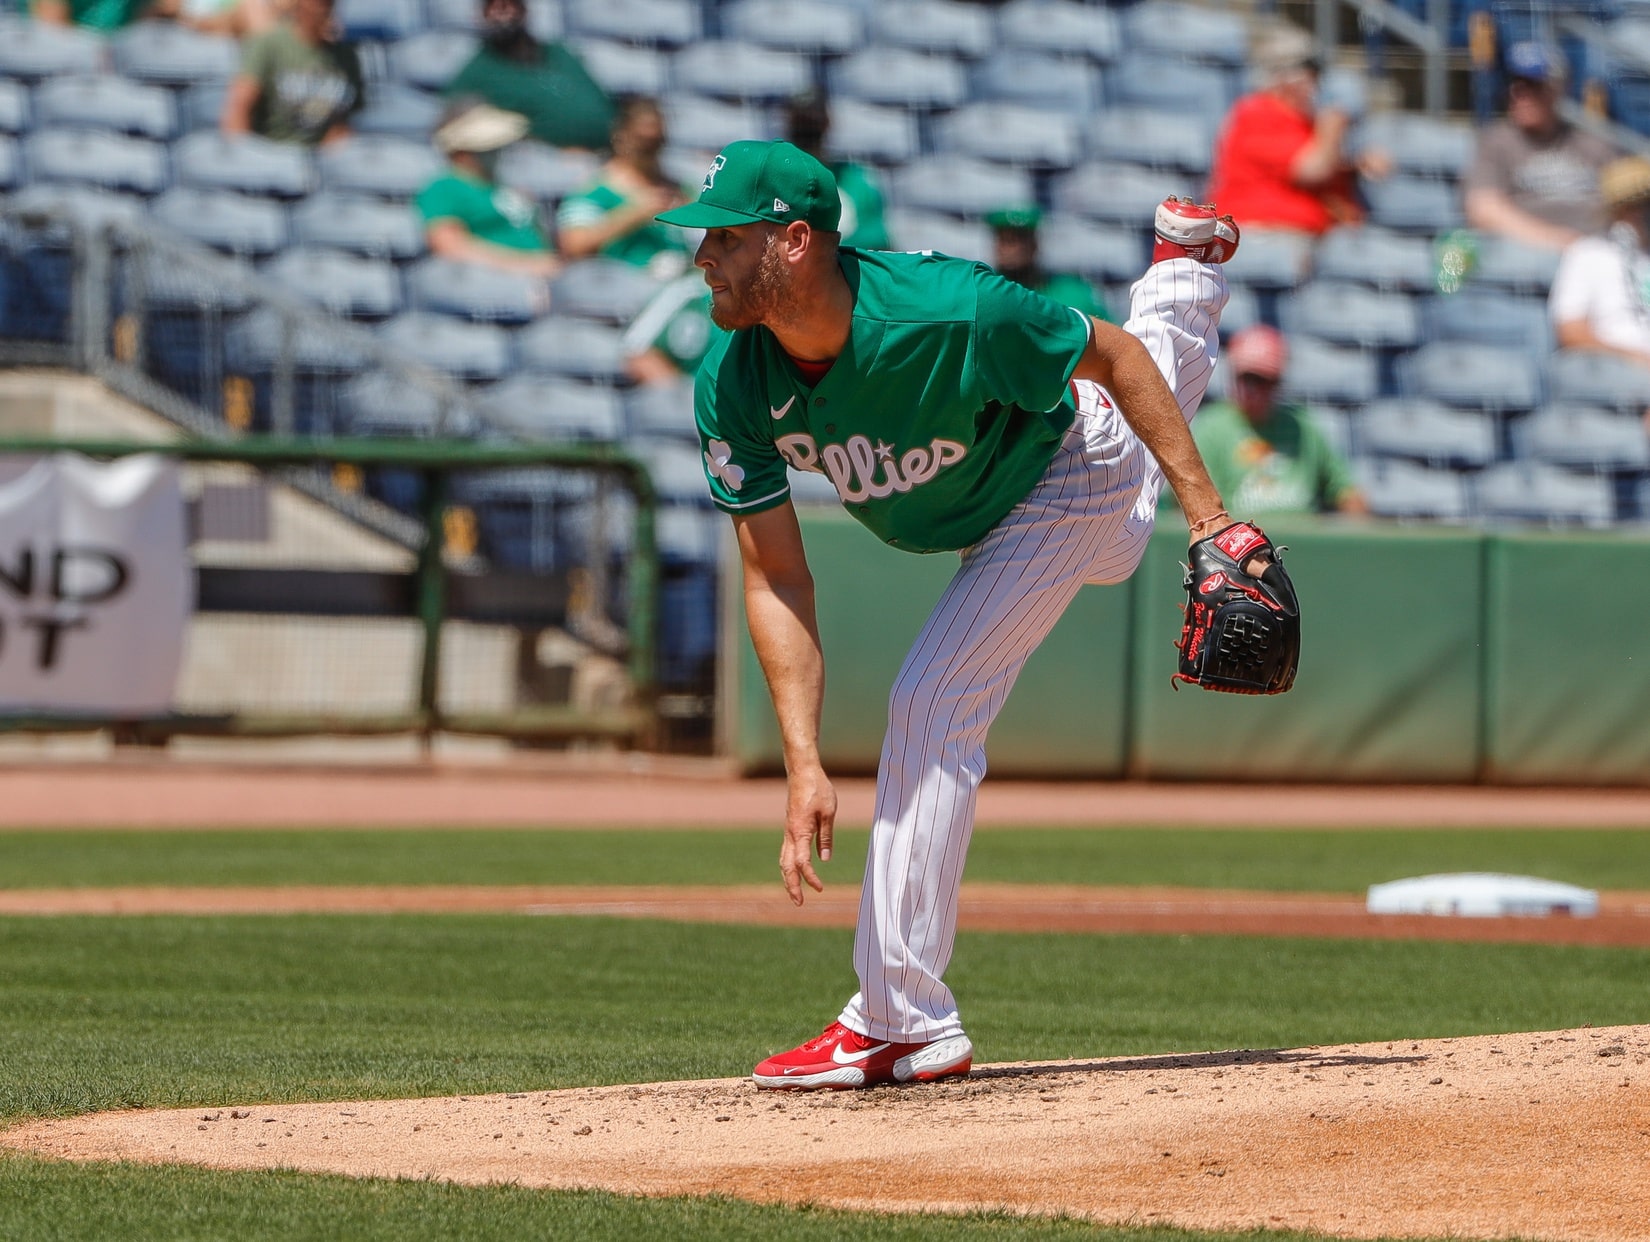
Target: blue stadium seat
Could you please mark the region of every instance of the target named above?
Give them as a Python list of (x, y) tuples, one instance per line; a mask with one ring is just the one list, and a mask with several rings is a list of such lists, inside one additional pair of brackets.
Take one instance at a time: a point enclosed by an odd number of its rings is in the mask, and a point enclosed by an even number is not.
[(166, 86), (182, 87), (208, 81), (224, 81), (236, 74), (240, 64), (240, 46), (234, 38), (203, 34), (170, 22), (144, 21), (128, 27), (115, 36), (112, 43), (115, 66), (127, 77)]
[(995, 101), (979, 101), (963, 105), (938, 121), (940, 151), (1031, 167), (1068, 168), (1077, 162), (1083, 150), (1077, 118), (1043, 111), (1021, 105)]
[(968, 97), (967, 77), (961, 65), (953, 60), (895, 48), (872, 46), (848, 55), (830, 67), (829, 75), (833, 93), (873, 103), (902, 106), (917, 109), (935, 109), (955, 107)]
[(0, 188), (13, 189), (23, 181), (23, 165), (16, 139), (8, 135), (0, 135)]
[(1452, 471), (1431, 468), (1400, 459), (1365, 459), (1355, 464), (1355, 474), (1373, 513), (1379, 516), (1402, 519), (1464, 520), (1472, 513), (1464, 476)]
[(147, 210), (146, 200), (134, 195), (97, 190), (75, 185), (37, 182), (23, 187), (7, 201), (10, 211), (26, 218), (37, 212), (42, 218), (65, 217), (81, 228), (91, 230), (103, 228), (113, 224), (140, 224)]
[(1506, 292), (1470, 286), (1452, 295), (1435, 294), (1424, 302), (1424, 320), (1428, 339), (1473, 341), (1486, 344), (1515, 345), (1544, 358), (1553, 348), (1553, 331), (1545, 300), (1513, 296)]
[(814, 55), (841, 55), (860, 47), (865, 41), (864, 22), (861, 13), (841, 6), (815, 3), (811, 0), (739, 0), (721, 10), (722, 27), (731, 35), (771, 48)]
[(1555, 276), (1560, 259), (1559, 252), (1527, 245), (1507, 238), (1480, 235), (1478, 239), (1476, 261), (1468, 279), (1470, 283), (1545, 297)]
[(1309, 407), (1307, 411), (1309, 419), (1322, 433), (1336, 454), (1344, 460), (1350, 460), (1354, 455), (1354, 437), (1352, 427), (1353, 414), (1347, 410), (1328, 407)]
[(585, 440), (615, 442), (624, 438), (625, 418), (620, 398), (613, 389), (533, 374), (516, 374), (479, 393), (476, 408), (486, 422), (532, 440)]
[[(178, 130), (177, 110), (173, 95), (164, 88), (139, 84), (107, 73), (57, 76), (41, 83), (35, 90), (33, 112), (42, 126), (66, 126), (107, 130), (163, 141), (171, 138)], [(13, 126), (2, 126), (10, 132), (17, 132)], [(5, 84), (17, 90), (16, 83)]]
[[(1254, 288), (1248, 285), (1234, 283), (1229, 285), (1228, 301), (1221, 314), (1219, 327), (1222, 341), (1229, 341), (1236, 332), (1262, 322), (1260, 300)], [(1120, 314), (1122, 308), (1119, 304), (1117, 308)]]
[(0, 75), (32, 83), (57, 76), (100, 72), (104, 68), (107, 46), (104, 39), (92, 31), (77, 27), (62, 27), (14, 16), (0, 17)]
[(633, 94), (658, 96), (667, 89), (669, 78), (668, 61), (664, 54), (652, 48), (635, 46), (605, 40), (586, 39), (577, 41), (574, 47), (582, 62), (593, 78), (611, 94)]
[[(1359, 228), (1337, 228), (1319, 242), (1315, 263), (1316, 273), (1323, 278), (1354, 281), (1380, 288), (1417, 292), (1431, 290), (1434, 285), (1434, 265), (1430, 244), (1422, 238), (1405, 236), (1368, 226)], [(1242, 247), (1237, 258), (1242, 259)]]
[(1614, 489), (1609, 479), (1600, 476), (1574, 473), (1537, 461), (1505, 462), (1489, 468), (1475, 478), (1473, 489), (1477, 507), (1482, 515), (1493, 518), (1544, 522), (1551, 525), (1579, 524), (1591, 527), (1610, 526), (1615, 516)]
[(1099, 108), (1102, 98), (1101, 72), (1090, 63), (1024, 48), (1008, 47), (997, 51), (976, 66), (972, 75), (974, 92), (979, 98), (1005, 101), (1086, 118)]
[(989, 228), (977, 221), (964, 222), (940, 213), (893, 208), (886, 212), (885, 219), (893, 246), (901, 250), (927, 250), (983, 262), (990, 262), (994, 254), (993, 240)]
[[(674, 505), (661, 508), (658, 514), (657, 533), (661, 556), (672, 563), (713, 565), (717, 562), (718, 543), (726, 521), (719, 514), (707, 512), (701, 507)], [(708, 655), (714, 651), (714, 624), (704, 630), (703, 654)]]
[(420, 0), (336, 0), (334, 19), (340, 27), (344, 39), (349, 42), (373, 41), (384, 42), (399, 40), (420, 31), (425, 26)]
[(514, 143), (501, 154), (497, 172), (500, 183), (540, 200), (554, 203), (590, 182), (600, 167), (601, 158), (593, 153), (567, 151), (531, 140)]
[(1035, 201), (1029, 172), (963, 156), (941, 156), (920, 157), (897, 170), (890, 179), (890, 197), (903, 207), (967, 215), (984, 215), (1005, 206)]
[(446, 436), (455, 437), (473, 436), (479, 428), (479, 418), (468, 401), (443, 401), (434, 386), (415, 383), (396, 373), (382, 370), (372, 370), (346, 383), (340, 393), (340, 406), (348, 433), (354, 435), (396, 437)]
[(1280, 327), (1291, 336), (1312, 336), (1338, 344), (1387, 349), (1406, 349), (1417, 345), (1421, 339), (1420, 318), (1412, 299), (1402, 294), (1382, 292), (1351, 283), (1315, 281), (1279, 301)]
[(1234, 285), (1269, 290), (1284, 290), (1296, 287), (1304, 280), (1313, 260), (1313, 249), (1310, 239), (1292, 231), (1280, 230), (1244, 230), (1238, 252), (1224, 266), (1228, 280)]
[(1310, 338), (1302, 338), (1293, 342), (1282, 389), (1291, 397), (1304, 402), (1331, 405), (1361, 405), (1374, 399), (1378, 391), (1376, 358), (1364, 351), (1332, 345)]
[(1192, 174), (1207, 175), (1212, 159), (1213, 128), (1202, 118), (1173, 111), (1119, 107), (1105, 110), (1086, 127), (1089, 154), (1103, 160), (1112, 160), (1158, 168), (1178, 169)]
[(1626, 359), (1591, 351), (1560, 350), (1550, 358), (1547, 371), (1553, 402), (1592, 405), (1614, 409), (1624, 413), (1638, 413), (1650, 406), (1650, 372)]
[(1458, 192), (1452, 184), (1422, 178), (1393, 176), (1379, 180), (1367, 180), (1362, 187), (1369, 205), (1370, 219), (1374, 225), (1402, 232), (1431, 236), (1461, 227), (1463, 220)]
[(695, 402), (693, 378), (685, 377), (674, 385), (648, 384), (631, 389), (625, 396), (624, 409), (630, 435), (675, 437), (697, 442), (697, 431), (694, 414)]
[(216, 131), (199, 131), (181, 138), (172, 149), (178, 184), (202, 188), (231, 189), (254, 195), (291, 199), (306, 196), (315, 186), (315, 168), (309, 149), (296, 144), (280, 143), (251, 134), (229, 136)]
[(831, 125), (824, 142), (830, 156), (879, 164), (899, 164), (916, 157), (920, 148), (916, 118), (902, 108), (882, 106), (851, 99), (836, 99), (830, 105)]
[(1075, 53), (1105, 64), (1118, 58), (1122, 45), (1119, 23), (1111, 10), (1069, 0), (1012, 0), (999, 10), (999, 32), (1005, 46), (1068, 56)]
[(152, 214), (157, 221), (178, 234), (214, 249), (246, 258), (260, 258), (276, 253), (288, 244), (288, 225), (286, 211), (280, 204), (266, 199), (248, 197), (231, 191), (178, 186), (159, 197), (153, 203)]
[(798, 54), (779, 51), (749, 42), (714, 40), (694, 43), (675, 54), (670, 65), (678, 88), (708, 96), (770, 101), (785, 99), (807, 90), (812, 84), (812, 71), (806, 59)]
[(1641, 417), (1604, 408), (1566, 404), (1544, 406), (1517, 425), (1513, 434), (1522, 456), (1564, 467), (1613, 471), (1650, 471), (1650, 446)]
[(518, 333), (515, 343), (519, 365), (525, 372), (564, 376), (610, 383), (621, 382), (626, 376), (620, 328), (591, 321), (553, 315), (542, 319)]
[(1147, 263), (1146, 248), (1142, 234), (1138, 231), (1093, 223), (1076, 216), (1054, 213), (1046, 217), (1039, 231), (1039, 259), (1048, 270), (1075, 272), (1100, 283), (1131, 282), (1144, 274)]
[(381, 135), (358, 135), (328, 144), (318, 151), (317, 161), (324, 187), (333, 192), (362, 193), (388, 199), (409, 200), (446, 168), (445, 161), (427, 144)]
[(473, 36), (450, 30), (430, 30), (402, 39), (389, 49), (389, 63), (392, 76), (398, 80), (427, 91), (441, 91), (471, 58), (479, 46), (479, 41)]
[(990, 13), (977, 5), (958, 3), (954, 0), (882, 0), (871, 9), (870, 24), (872, 39), (877, 44), (936, 54), (976, 59), (986, 54), (993, 46), (995, 35)]
[(0, 132), (18, 134), (26, 132), (32, 125), (34, 118), (34, 110), (31, 106), (30, 92), (24, 84), (14, 80), (0, 78)]
[(143, 308), (144, 321), (137, 361), (144, 373), (212, 414), (221, 414), (224, 400), (224, 356), (226, 331), (250, 309), (251, 299), (240, 291), (228, 288), (215, 275), (193, 264), (179, 263), (170, 258), (127, 268), (126, 295)]
[(1428, 344), (1400, 362), (1398, 373), (1400, 391), (1405, 395), (1429, 397), (1449, 405), (1501, 411), (1530, 410), (1542, 400), (1542, 378), (1539, 364), (1521, 350), (1468, 342), (1442, 341)]
[(388, 318), (403, 309), (400, 275), (390, 262), (362, 257), (342, 251), (310, 247), (292, 247), (264, 267), (264, 274), (294, 292), (339, 315), (372, 321)]
[(451, 317), (420, 311), (409, 311), (390, 319), (378, 328), (380, 338), (406, 355), (453, 377), (474, 382), (496, 381), (509, 371), (512, 360), (511, 339), (502, 328), (486, 323), (469, 323)]
[(170, 183), (166, 146), (144, 139), (96, 131), (67, 129), (37, 129), (26, 140), (26, 156), (32, 179), (89, 185), (111, 190), (126, 190), (150, 196), (160, 193)]
[(1494, 417), (1479, 411), (1456, 410), (1429, 400), (1388, 399), (1374, 402), (1364, 409), (1358, 419), (1358, 438), (1363, 451), (1369, 455), (1402, 457), (1455, 468), (1481, 468), (1497, 459), (1497, 430)]
[(516, 325), (529, 322), (549, 309), (549, 293), (546, 282), (540, 278), (432, 256), (412, 266), (406, 274), (408, 301), (412, 309), (454, 316), (474, 322)]
[(570, 29), (578, 34), (672, 47), (682, 46), (696, 41), (703, 33), (699, 5), (691, 0), (568, 0), (566, 15)]
[(1178, 58), (1229, 66), (1242, 66), (1247, 58), (1248, 34), (1243, 18), (1238, 13), (1166, 0), (1150, 0), (1124, 11), (1122, 19), (1123, 33), (1132, 53), (1149, 53), (1172, 59)]
[[(286, 317), (276, 310), (255, 310), (228, 326), (224, 333), (224, 368), (227, 375), (252, 382), (252, 428), (259, 431), (286, 431), (311, 435), (341, 434), (345, 421), (340, 410), (339, 393), (345, 379), (358, 373), (366, 363), (361, 351), (335, 331), (300, 321), (288, 332)], [(293, 425), (289, 429), (278, 425), (274, 399), (274, 373), (289, 340), (293, 358)]]
[(1235, 98), (1234, 82), (1231, 74), (1215, 66), (1192, 64), (1166, 57), (1132, 54), (1121, 59), (1107, 72), (1106, 89), (1111, 103), (1195, 114), (1212, 125), (1218, 124)]
[[(1062, 211), (1142, 229), (1150, 229), (1157, 206), (1170, 194), (1190, 194), (1196, 187), (1192, 178), (1172, 171), (1105, 162), (1088, 162), (1056, 181), (1053, 195), (1055, 203)], [(1242, 256), (1247, 245), (1247, 238), (1238, 253)]]
[(711, 499), (705, 477), (701, 451), (697, 445), (671, 439), (632, 436), (626, 439), (626, 448), (648, 466), (660, 501), (664, 504), (683, 504), (710, 509)]
[(642, 269), (618, 260), (596, 257), (568, 265), (557, 278), (552, 288), (552, 305), (557, 314), (627, 324), (659, 291), (661, 285)]
[(771, 128), (762, 111), (746, 103), (734, 103), (702, 96), (674, 93), (662, 98), (666, 129), (673, 146), (704, 152), (718, 152), (731, 141), (772, 137)]
[(793, 469), (787, 471), (793, 503), (799, 506), (823, 507), (827, 505), (837, 507), (841, 505), (840, 497), (827, 476), (813, 471), (797, 471)]
[(387, 135), (412, 140), (427, 141), (437, 124), (443, 111), (443, 104), (440, 98), (401, 83), (385, 81), (373, 83), (368, 89), (366, 106), (350, 119), (350, 128), (354, 133)]
[(311, 196), (291, 209), (291, 223), (294, 240), (298, 243), (348, 251), (352, 253), (401, 261), (413, 259), (426, 252), (421, 220), (405, 207), (373, 198), (320, 192)]
[(1450, 179), (1458, 178), (1471, 162), (1475, 148), (1475, 137), (1470, 127), (1417, 112), (1387, 112), (1368, 116), (1358, 125), (1352, 146), (1357, 151), (1381, 150), (1391, 157), (1397, 170), (1408, 175)]
[(219, 127), (224, 103), (227, 93), (227, 83), (219, 82), (200, 83), (176, 93), (180, 131), (187, 132), (204, 129), (215, 129)]

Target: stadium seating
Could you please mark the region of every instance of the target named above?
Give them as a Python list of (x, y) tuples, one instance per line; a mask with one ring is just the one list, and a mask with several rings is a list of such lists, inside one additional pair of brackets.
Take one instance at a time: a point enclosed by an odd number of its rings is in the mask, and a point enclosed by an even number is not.
[(1400, 459), (1364, 458), (1357, 463), (1356, 477), (1369, 502), (1371, 512), (1379, 516), (1399, 519), (1464, 520), (1472, 511), (1465, 478), (1456, 472), (1431, 468)]
[[(1099, 70), (1089, 63), (1023, 47), (1007, 47), (996, 50), (972, 70), (972, 90), (978, 98), (1016, 103), (1053, 113), (1063, 113), (1086, 118), (1096, 111), (1102, 99), (1102, 78)], [(896, 98), (884, 102), (902, 102)]]
[(518, 363), (524, 371), (616, 384), (625, 377), (620, 329), (595, 322), (551, 315), (520, 331), (515, 341)]
[(1531, 410), (1542, 401), (1542, 382), (1539, 364), (1522, 350), (1469, 342), (1437, 341), (1425, 345), (1404, 360), (1399, 368), (1401, 389), (1408, 395), (1429, 397), (1448, 405), (1480, 408), (1498, 412)]
[(237, 190), (244, 193), (288, 199), (304, 198), (315, 186), (316, 172), (308, 151), (297, 145), (275, 142), (253, 135), (227, 136), (214, 131), (199, 131), (183, 137), (173, 146), (172, 155), (178, 184), (200, 188)]
[(0, 74), (29, 84), (65, 75), (95, 73), (104, 68), (106, 45), (100, 37), (90, 31), (76, 27), (62, 27), (30, 21), (20, 17), (0, 18)]
[(339, 315), (369, 321), (383, 320), (399, 312), (403, 304), (400, 278), (394, 267), (387, 262), (320, 248), (292, 247), (264, 268), (266, 274), (292, 291)]
[(759, 101), (784, 99), (806, 90), (811, 84), (811, 71), (805, 57), (746, 42), (715, 40), (696, 43), (675, 53), (671, 66), (675, 83), (680, 88), (706, 95)]
[(232, 191), (179, 187), (160, 196), (152, 205), (153, 218), (181, 236), (228, 254), (255, 259), (273, 255), (289, 243), (288, 213), (278, 202), (241, 195)]
[(998, 11), (998, 32), (1005, 46), (1069, 56), (1076, 54), (1101, 64), (1116, 60), (1122, 48), (1122, 32), (1115, 13), (1106, 8), (1064, 0), (1011, 0)]
[[(163, 141), (171, 139), (178, 130), (177, 109), (173, 94), (165, 88), (145, 85), (117, 76), (101, 74), (72, 74), (52, 78), (41, 83), (34, 91), (32, 112), (36, 123), (43, 125), (100, 129)], [(27, 125), (15, 123), (2, 126), (9, 132), (17, 132)], [(24, 102), (20, 107), (27, 108), (28, 95), (18, 88)]]
[(938, 145), (943, 152), (1032, 167), (1069, 168), (1079, 160), (1083, 143), (1076, 118), (1045, 112), (1019, 104), (996, 101), (981, 101), (963, 105), (941, 120), (938, 127)]
[(1437, 466), (1456, 468), (1480, 468), (1496, 461), (1498, 453), (1497, 430), (1493, 419), (1480, 412), (1455, 410), (1433, 401), (1392, 399), (1373, 402), (1359, 415), (1357, 435), (1360, 447), (1369, 455), (1407, 458)]
[(1320, 280), (1281, 300), (1279, 314), (1282, 329), (1293, 336), (1313, 336), (1336, 344), (1404, 350), (1418, 345), (1421, 336), (1420, 317), (1411, 298), (1398, 294), (1385, 293), (1359, 285)]
[(1157, 168), (1175, 169), (1194, 174), (1207, 175), (1211, 162), (1214, 131), (1202, 118), (1186, 115), (1180, 112), (1128, 107), (1109, 108), (1087, 126), (1088, 154), (1100, 160), (1111, 160)]
[(816, 55), (843, 55), (864, 43), (864, 21), (861, 14), (835, 5), (813, 3), (809, 0), (740, 0), (720, 11), (723, 30), (737, 37), (774, 49)]
[(879, 44), (976, 60), (991, 50), (995, 37), (991, 13), (976, 5), (959, 3), (954, 0), (882, 0), (870, 9), (870, 35)]
[(381, 257), (402, 261), (418, 257), (425, 249), (422, 226), (414, 214), (402, 206), (365, 196), (336, 194), (325, 191), (313, 195), (292, 209), (290, 218), (294, 242), (332, 248), (372, 257)]
[(506, 428), (533, 440), (581, 440), (614, 441), (621, 439), (625, 431), (625, 412), (619, 396), (611, 389), (522, 372), (478, 393), (477, 410), (489, 423)]
[(457, 379), (474, 382), (495, 381), (509, 373), (512, 361), (511, 340), (502, 328), (486, 323), (467, 323), (442, 315), (414, 309), (386, 321), (378, 330), (379, 337), (409, 358), (418, 360)]
[(432, 256), (410, 267), (406, 274), (408, 302), (413, 309), (461, 318), (472, 322), (517, 325), (529, 322), (549, 308), (549, 292), (542, 278)]

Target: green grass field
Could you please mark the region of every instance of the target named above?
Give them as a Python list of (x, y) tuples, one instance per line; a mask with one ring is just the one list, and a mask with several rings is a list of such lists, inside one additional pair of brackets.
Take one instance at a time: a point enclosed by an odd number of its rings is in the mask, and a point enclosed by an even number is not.
[[(775, 882), (778, 830), (768, 833), (747, 830), (638, 832), (501, 830), (497, 831), (76, 832), (0, 831), (0, 888), (76, 887), (133, 884), (222, 885), (338, 884), (722, 884)], [(1600, 888), (1650, 889), (1650, 853), (1645, 832), (1626, 830), (1518, 830), (1290, 831), (982, 829), (975, 834), (968, 865), (969, 880), (1035, 883), (1160, 884), (1352, 893), (1380, 881), (1440, 871), (1487, 870), (1529, 874)], [(841, 884), (859, 883), (868, 836), (864, 831), (844, 831), (824, 876)]]
[[(754, 1060), (819, 1029), (852, 985), (847, 931), (702, 926), (598, 919), (465, 916), (0, 919), (0, 1122), (106, 1108), (485, 1092), (749, 1073)], [(1650, 951), (1550, 946), (970, 933), (961, 937), (951, 974), (983, 1061), (1318, 1044), (1650, 1021)], [(997, 1219), (880, 1218), (699, 1200), (649, 1201), (615, 1196), (122, 1166), (74, 1166), (0, 1155), (0, 1238), (775, 1238), (1103, 1238), (1129, 1242), (1211, 1242), (1217, 1235)], [(126, 883), (771, 881), (773, 845), (759, 834), (470, 833), (0, 834), (0, 882), (7, 886)], [(1238, 884), (1333, 889), (1444, 866), (1520, 869), (1614, 887), (1643, 886), (1641, 835), (1624, 833), (1425, 834), (1078, 832), (981, 833), (970, 873), (979, 879)]]

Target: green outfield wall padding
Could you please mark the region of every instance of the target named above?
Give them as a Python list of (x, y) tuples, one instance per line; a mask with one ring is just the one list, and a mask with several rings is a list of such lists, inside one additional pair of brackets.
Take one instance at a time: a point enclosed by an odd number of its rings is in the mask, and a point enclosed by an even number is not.
[(1481, 692), (1482, 536), (1467, 532), (1316, 526), (1305, 520), (1274, 519), (1266, 524), (1273, 541), (1290, 546), (1285, 558), (1302, 602), (1302, 657), (1296, 685), (1288, 694), (1264, 697), (1217, 694), (1194, 687), (1171, 688), (1181, 616), (1184, 532), (1179, 522), (1163, 521), (1137, 574), (1131, 774), (1161, 778), (1468, 781), (1478, 775)]
[[(885, 730), (888, 695), (903, 658), (958, 564), (956, 555), (914, 555), (886, 547), (844, 512), (825, 509), (802, 511), (803, 532), (813, 576), (827, 672), (820, 747), (828, 772), (870, 772), (876, 767)], [(986, 751), (992, 775), (1105, 777), (1122, 775), (1125, 750), (1127, 658), (1131, 587), (1085, 588), (1026, 667), (993, 728)], [(739, 609), (733, 609), (738, 656), (735, 723), (731, 735), (737, 759), (747, 772), (776, 771), (782, 767), (779, 734), (765, 683)]]
[(1486, 707), (1487, 777), (1505, 783), (1650, 784), (1650, 542), (1625, 537), (1529, 534), (1490, 540), (1488, 586), (1489, 679)]

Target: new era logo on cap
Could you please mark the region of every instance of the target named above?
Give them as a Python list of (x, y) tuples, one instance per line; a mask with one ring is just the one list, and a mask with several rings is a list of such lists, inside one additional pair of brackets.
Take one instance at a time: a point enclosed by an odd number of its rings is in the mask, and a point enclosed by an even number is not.
[(820, 230), (837, 231), (840, 222), (841, 204), (834, 175), (818, 160), (789, 142), (738, 141), (729, 145), (717, 156), (707, 172), (697, 200), (654, 217), (662, 222), (688, 228), (732, 228), (764, 221), (787, 224), (800, 220)]

